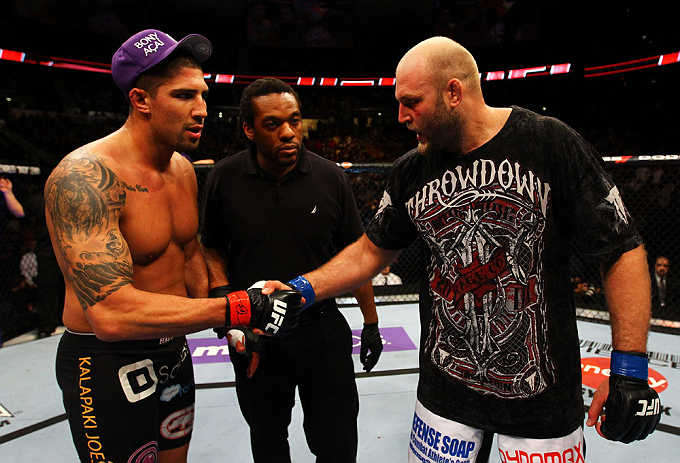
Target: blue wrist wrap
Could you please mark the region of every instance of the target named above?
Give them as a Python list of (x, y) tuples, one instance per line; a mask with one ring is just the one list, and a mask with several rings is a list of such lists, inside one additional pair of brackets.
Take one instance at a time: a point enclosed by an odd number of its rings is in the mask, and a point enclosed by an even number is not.
[(642, 380), (647, 381), (648, 379), (648, 365), (647, 358), (627, 353), (614, 351), (611, 355), (610, 366), (610, 373)]
[(293, 288), (301, 292), (306, 302), (301, 309), (304, 310), (315, 302), (315, 293), (311, 285), (307, 279), (302, 276), (299, 276), (294, 279), (289, 281), (287, 284)]

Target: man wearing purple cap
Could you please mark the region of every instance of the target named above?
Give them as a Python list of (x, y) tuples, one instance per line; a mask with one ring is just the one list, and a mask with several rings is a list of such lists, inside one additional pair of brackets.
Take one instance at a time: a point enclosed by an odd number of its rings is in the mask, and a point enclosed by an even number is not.
[(129, 102), (129, 115), (122, 128), (65, 156), (49, 177), (45, 189), (47, 225), (66, 284), (63, 321), (67, 329), (61, 339), (57, 355), (57, 376), (76, 449), (81, 461), (149, 462), (186, 462), (193, 424), (195, 388), (191, 358), (184, 334), (209, 328), (244, 325), (266, 334), (281, 336), (289, 334), (296, 324), (301, 304), (299, 291), (280, 292), (273, 298), (262, 295), (259, 289), (234, 292), (217, 299), (195, 299), (207, 296), (207, 269), (198, 245), (197, 181), (191, 164), (178, 153), (191, 151), (198, 146), (207, 112), (206, 101), (208, 90), (200, 64), (212, 54), (211, 42), (199, 35), (190, 35), (178, 42), (159, 30), (145, 30), (129, 38), (112, 57), (112, 77)]

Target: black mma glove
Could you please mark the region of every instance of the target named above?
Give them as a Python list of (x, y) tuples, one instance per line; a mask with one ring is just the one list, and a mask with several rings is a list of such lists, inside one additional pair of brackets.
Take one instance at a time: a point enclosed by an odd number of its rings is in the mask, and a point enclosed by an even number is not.
[[(225, 297), (231, 292), (232, 292), (231, 288), (229, 284), (227, 284), (210, 289), (208, 295), (209, 298)], [(230, 327), (226, 327), (213, 328), (213, 330), (217, 335), (218, 338), (226, 338), (226, 334)]]
[(236, 291), (227, 294), (226, 320), (225, 328), (236, 326), (246, 326), (260, 329), (266, 334), (280, 337), (290, 335), (297, 325), (301, 309), (301, 292), (293, 290), (277, 291), (265, 296), (261, 291), (264, 281), (255, 284), (246, 291)]
[[(372, 368), (376, 365), (383, 349), (382, 339), (378, 327), (378, 322), (374, 323), (364, 324), (361, 335), (360, 360), (366, 372), (370, 372)], [(369, 349), (371, 353), (369, 354)]]
[[(246, 327), (234, 327), (227, 330), (228, 329), (221, 328), (225, 331), (224, 336), (229, 335), (228, 340), (230, 345), (235, 349), (238, 341), (241, 341), (246, 350), (243, 354), (252, 359), (253, 352), (261, 353), (263, 349), (263, 343), (261, 338), (250, 329)], [(218, 334), (219, 338), (223, 337)]]
[(658, 395), (648, 384), (648, 375), (647, 354), (643, 353), (614, 350), (611, 356), (609, 387), (609, 394), (605, 404), (605, 418), (601, 426), (601, 430), (604, 436), (611, 440), (626, 443), (644, 439), (654, 431), (660, 420), (661, 407)]

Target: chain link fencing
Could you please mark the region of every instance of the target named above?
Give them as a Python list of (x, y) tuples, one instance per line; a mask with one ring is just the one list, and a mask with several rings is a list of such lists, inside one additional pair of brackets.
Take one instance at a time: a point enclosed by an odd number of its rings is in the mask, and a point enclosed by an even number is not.
[[(660, 156), (635, 156), (605, 159), (621, 194), (622, 198), (645, 242), (652, 279), (656, 257), (664, 256), (670, 261), (670, 267), (664, 307), (659, 305), (657, 297), (653, 296), (652, 325), (672, 332), (680, 332), (680, 276), (675, 278), (675, 263), (680, 261), (680, 246), (674, 238), (680, 224), (680, 207), (675, 199), (680, 190), (680, 160), (678, 155)], [(37, 320), (34, 283), (30, 281), (35, 275), (34, 260), (30, 256), (35, 243), (32, 217), (13, 218), (0, 196), (0, 236), (3, 240), (0, 255), (0, 343), (34, 328)], [(607, 323), (609, 319), (602, 290), (602, 280), (598, 264), (586, 261), (580, 252), (578, 243), (572, 243), (571, 275), (578, 317)], [(353, 189), (363, 223), (366, 227), (376, 212), (385, 187), (391, 167), (391, 163), (342, 163)], [(419, 284), (419, 241), (415, 241), (391, 264), (391, 272), (401, 277), (401, 284), (375, 285), (377, 304), (414, 302), (418, 300)], [(42, 190), (44, 179), (38, 168), (2, 165), (0, 174), (13, 182), (15, 196), (21, 201)], [(195, 165), (200, 200), (206, 178), (212, 165)], [(340, 305), (355, 305), (355, 300), (349, 294), (337, 299)], [(653, 282), (652, 291), (659, 291)]]
[(0, 164), (0, 177), (11, 180), (13, 193), (24, 209), (24, 217), (15, 217), (7, 207), (4, 194), (0, 194), (0, 345), (5, 341), (32, 330), (38, 326), (36, 279), (38, 272), (35, 250), (36, 246), (35, 219), (29, 211), (28, 200), (36, 194), (42, 194), (43, 180), (37, 167), (6, 165)]
[[(657, 256), (667, 257), (671, 262), (669, 276), (674, 273), (673, 263), (680, 260), (680, 247), (672, 237), (680, 224), (680, 210), (674, 198), (676, 192), (680, 192), (680, 156), (675, 155), (659, 156), (628, 156), (605, 159), (625, 204), (645, 242), (651, 273)], [(571, 275), (577, 314), (579, 318), (608, 323), (609, 317), (602, 290), (602, 279), (599, 264), (585, 260), (577, 242), (572, 242)], [(391, 163), (340, 163), (350, 180), (363, 222), (366, 227), (375, 214), (387, 182)], [(420, 241), (415, 241), (401, 253), (391, 267), (391, 272), (399, 276), (403, 284), (374, 286), (377, 303), (402, 303), (418, 301)], [(655, 296), (654, 301), (652, 325), (680, 332), (680, 275), (677, 287), (669, 283), (665, 306), (660, 307)], [(205, 165), (199, 173), (199, 196), (202, 182), (211, 168)], [(355, 300), (349, 295), (345, 295), (337, 300), (342, 305), (356, 304)], [(657, 292), (657, 286), (653, 285), (652, 290)]]

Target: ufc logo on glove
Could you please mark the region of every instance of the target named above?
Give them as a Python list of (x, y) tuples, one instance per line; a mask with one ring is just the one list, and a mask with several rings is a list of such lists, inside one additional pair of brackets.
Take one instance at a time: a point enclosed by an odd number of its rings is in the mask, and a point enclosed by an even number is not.
[(267, 295), (261, 293), (265, 282), (261, 281), (253, 285), (246, 291), (240, 291), (230, 292), (224, 296), (227, 302), (226, 307), (226, 321), (224, 331), (234, 326), (247, 326), (261, 330), (266, 334), (274, 336), (286, 336), (291, 334), (297, 325), (302, 306), (302, 295), (300, 291), (292, 290), (279, 290)]
[(652, 416), (660, 413), (660, 398), (655, 398), (648, 405), (648, 401), (644, 399), (639, 400), (638, 402), (641, 406), (641, 410), (636, 413), (636, 416)]
[(287, 305), (286, 303), (280, 300), (275, 300), (273, 304), (273, 310), (271, 314), (271, 318), (273, 319), (273, 323), (268, 323), (265, 327), (264, 331), (273, 335), (275, 335), (279, 330), (285, 318), (286, 313)]

